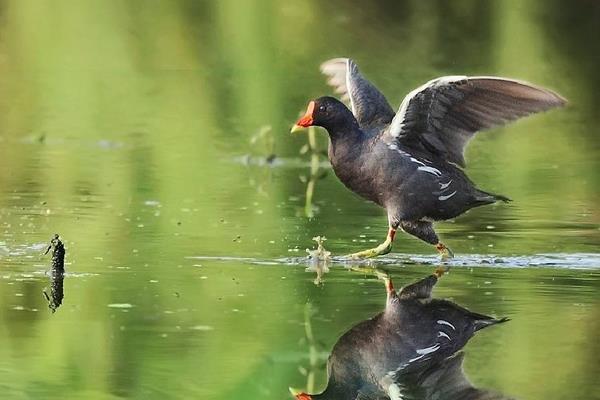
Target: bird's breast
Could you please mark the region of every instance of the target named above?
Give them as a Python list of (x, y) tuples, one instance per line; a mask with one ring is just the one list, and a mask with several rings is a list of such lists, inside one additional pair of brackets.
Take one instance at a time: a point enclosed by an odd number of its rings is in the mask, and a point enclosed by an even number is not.
[(330, 161), (335, 174), (344, 185), (349, 189), (364, 198), (383, 206), (384, 202), (384, 189), (385, 179), (381, 176), (381, 172), (376, 163), (371, 157), (371, 154), (363, 149), (356, 149), (349, 151), (341, 151), (330, 145), (329, 154)]

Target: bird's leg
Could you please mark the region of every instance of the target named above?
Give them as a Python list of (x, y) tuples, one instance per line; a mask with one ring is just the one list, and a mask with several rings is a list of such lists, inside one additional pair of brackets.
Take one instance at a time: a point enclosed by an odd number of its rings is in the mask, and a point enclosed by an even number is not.
[(446, 260), (454, 258), (454, 254), (446, 245), (441, 242), (439, 242), (435, 245), (437, 250), (440, 254), (442, 261), (446, 261)]
[(442, 260), (444, 261), (453, 258), (454, 254), (447, 246), (440, 242), (438, 237), (434, 230), (431, 222), (425, 221), (401, 221), (400, 226), (405, 232), (414, 236), (430, 244), (434, 245), (440, 254)]
[(439, 279), (440, 278), (450, 270), (448, 269), (450, 269), (448, 265), (439, 265), (435, 270), (433, 274), (434, 275)]
[(371, 249), (366, 250), (351, 254), (349, 257), (353, 259), (359, 259), (376, 257), (377, 256), (387, 254), (391, 251), (394, 238), (396, 233), (396, 229), (390, 227), (385, 241), (376, 247)]
[(392, 280), (390, 276), (388, 274), (381, 278), (383, 279), (385, 284), (387, 296), (387, 301), (391, 301), (389, 300), (398, 296), (394, 288)]

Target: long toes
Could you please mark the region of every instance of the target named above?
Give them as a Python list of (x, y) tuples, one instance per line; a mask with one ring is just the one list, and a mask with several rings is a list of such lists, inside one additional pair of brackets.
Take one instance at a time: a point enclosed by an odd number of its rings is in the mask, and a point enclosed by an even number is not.
[(447, 260), (454, 258), (454, 254), (449, 247), (445, 247), (443, 254), (444, 259)]
[(361, 256), (361, 253), (353, 253), (346, 256), (346, 257), (353, 260), (357, 260), (363, 258), (363, 256)]
[(359, 260), (369, 258), (374, 256), (369, 252), (367, 251), (361, 251), (363, 252), (359, 252), (351, 254), (348, 257), (353, 260)]

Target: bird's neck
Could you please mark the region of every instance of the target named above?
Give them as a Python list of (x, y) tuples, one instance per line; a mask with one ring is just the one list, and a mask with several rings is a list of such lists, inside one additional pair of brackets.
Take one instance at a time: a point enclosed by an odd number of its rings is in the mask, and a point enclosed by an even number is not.
[(357, 151), (359, 143), (365, 140), (367, 136), (360, 128), (354, 117), (343, 124), (333, 127), (327, 128), (330, 140), (329, 147), (329, 155), (330, 161), (334, 162), (334, 159), (345, 158), (352, 150)]
[(344, 141), (359, 140), (364, 134), (360, 128), (356, 120), (353, 116), (350, 118), (346, 118), (344, 122), (340, 124), (336, 124), (335, 126), (326, 128), (333, 143), (340, 141)]
[(348, 385), (333, 385), (329, 384), (327, 388), (320, 394), (311, 396), (313, 400), (331, 400), (350, 399), (354, 399), (358, 394), (358, 386), (354, 382), (350, 383), (350, 381)]

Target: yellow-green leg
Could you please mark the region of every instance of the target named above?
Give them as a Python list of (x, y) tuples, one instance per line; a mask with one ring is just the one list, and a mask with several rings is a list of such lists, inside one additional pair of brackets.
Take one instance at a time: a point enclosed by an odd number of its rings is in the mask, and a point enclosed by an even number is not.
[(390, 228), (387, 236), (385, 241), (376, 247), (371, 249), (366, 250), (351, 254), (349, 257), (353, 259), (360, 259), (376, 257), (380, 255), (388, 254), (391, 250), (393, 241), (395, 236), (396, 230), (392, 228)]

